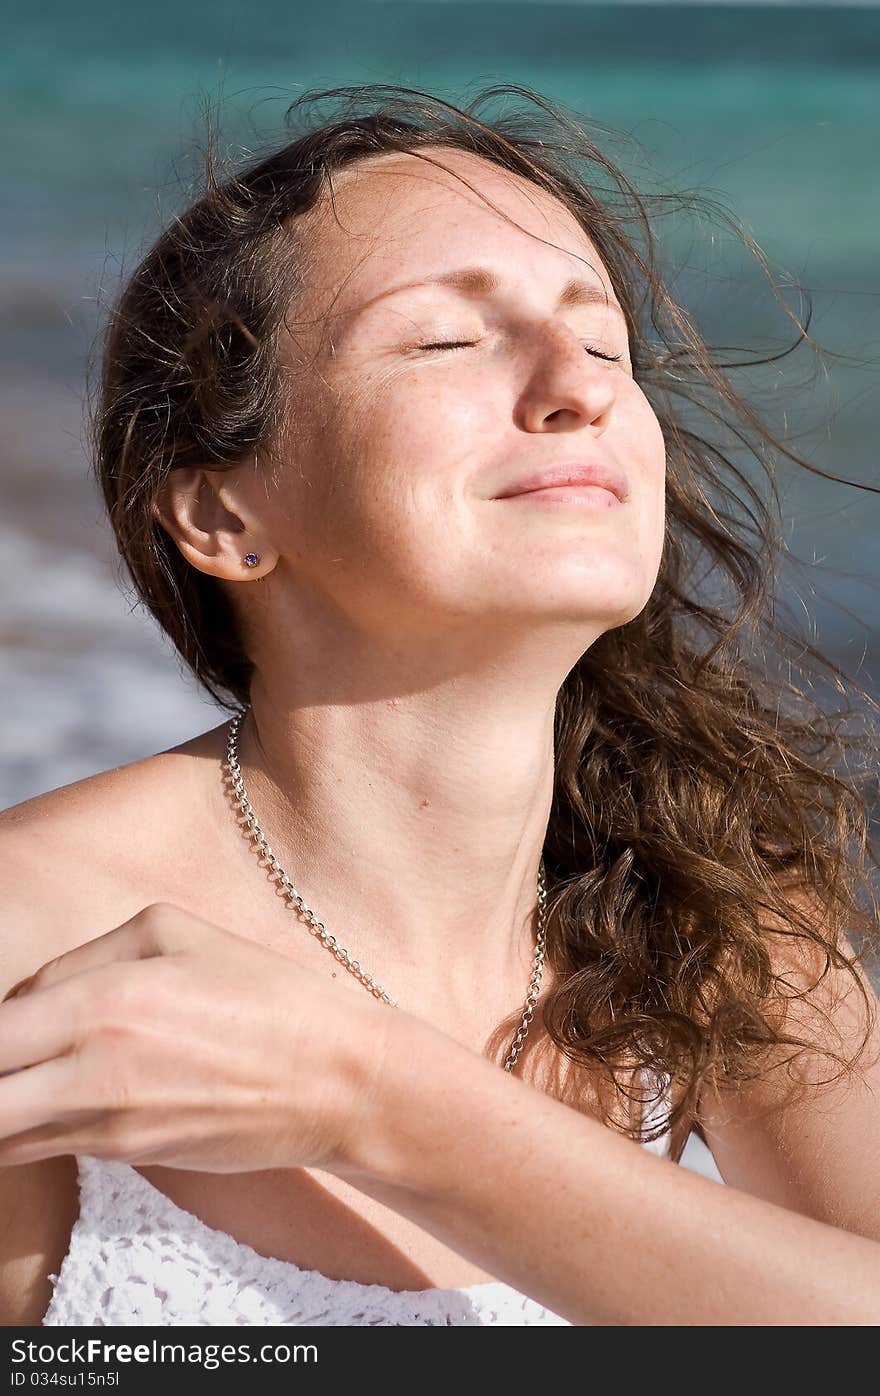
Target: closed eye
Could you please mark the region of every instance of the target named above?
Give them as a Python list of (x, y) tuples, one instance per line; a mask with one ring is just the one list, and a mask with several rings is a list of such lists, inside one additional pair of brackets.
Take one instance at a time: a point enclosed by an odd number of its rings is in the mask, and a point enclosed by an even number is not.
[[(437, 342), (418, 346), (419, 349), (425, 351), (451, 349), (463, 347), (474, 347), (478, 341), (453, 341), (451, 342)], [(617, 362), (624, 358), (622, 354), (613, 355), (607, 354), (589, 345), (584, 345), (586, 352), (607, 361)]]

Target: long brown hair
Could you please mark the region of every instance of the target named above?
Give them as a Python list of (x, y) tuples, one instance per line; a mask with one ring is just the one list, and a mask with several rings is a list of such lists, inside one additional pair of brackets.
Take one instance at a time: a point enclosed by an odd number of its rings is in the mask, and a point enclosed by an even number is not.
[[(672, 1110), (638, 1133), (643, 1139), (692, 1121), (702, 1084), (755, 1078), (771, 1047), (815, 1048), (777, 1009), (793, 989), (770, 941), (790, 936), (814, 957), (817, 984), (831, 965), (849, 972), (865, 1003), (865, 1035), (855, 1057), (824, 1048), (842, 1070), (852, 1070), (871, 1032), (873, 1008), (856, 966), (878, 939), (878, 902), (871, 880), (870, 800), (877, 795), (879, 706), (853, 678), (777, 621), (775, 587), (783, 546), (775, 461), (780, 456), (839, 483), (777, 439), (730, 380), (732, 369), (775, 362), (811, 336), (783, 299), (757, 244), (714, 200), (711, 207), (747, 246), (796, 331), (795, 344), (773, 356), (726, 359), (706, 342), (660, 276), (652, 214), (709, 205), (693, 194), (642, 195), (591, 138), (584, 121), (524, 87), (488, 87), (463, 109), (414, 89), (376, 85), (304, 94), (288, 111), (288, 119), (310, 101), (343, 98), (349, 106), (242, 168), (222, 170), (209, 123), (203, 190), (163, 232), (122, 288), (108, 319), (92, 429), (94, 467), (123, 561), (139, 595), (205, 689), (227, 709), (248, 704), (252, 668), (235, 611), (217, 580), (189, 565), (152, 510), (169, 472), (183, 465), (233, 466), (258, 446), (281, 441), (295, 402), (286, 402), (276, 353), (282, 321), (293, 319), (308, 265), (308, 240), (296, 223), (332, 186), (332, 173), (371, 155), (397, 151), (432, 160), (425, 147), (444, 146), (477, 154), (551, 192), (579, 221), (601, 254), (627, 318), (634, 376), (658, 416), (667, 448), (666, 539), (654, 594), (637, 618), (602, 635), (576, 663), (557, 694), (555, 796), (544, 847), (549, 889), (547, 953), (558, 980), (542, 1011), (550, 1039), (573, 1061), (612, 1073), (635, 1064), (671, 1078), (679, 1087)], [(750, 452), (769, 485), (770, 500), (731, 458), (730, 437)], [(850, 704), (830, 713), (813, 696), (820, 677)], [(864, 732), (845, 730), (856, 694), (870, 719)], [(489, 124), (475, 113), (496, 95), (504, 98), (505, 115)], [(533, 103), (527, 112), (511, 110), (516, 95)]]

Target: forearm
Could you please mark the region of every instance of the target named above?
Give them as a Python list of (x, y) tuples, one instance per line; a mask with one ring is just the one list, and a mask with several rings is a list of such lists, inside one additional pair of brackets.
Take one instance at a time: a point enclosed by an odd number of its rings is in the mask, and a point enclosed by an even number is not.
[(452, 1249), (576, 1324), (775, 1325), (880, 1324), (880, 1244), (715, 1183), (662, 1159), (514, 1077), (411, 1016), (401, 1015), (378, 1090), (378, 1104), (338, 1173), (361, 1190), (416, 1223)]

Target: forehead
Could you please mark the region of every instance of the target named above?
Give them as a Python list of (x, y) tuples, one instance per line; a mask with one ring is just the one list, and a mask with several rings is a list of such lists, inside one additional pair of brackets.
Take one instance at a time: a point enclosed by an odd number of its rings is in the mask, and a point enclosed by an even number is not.
[(480, 156), (446, 147), (426, 147), (430, 160), (396, 152), (372, 156), (333, 174), (332, 189), (306, 217), (304, 231), (310, 246), (308, 282), (323, 302), (332, 293), (335, 312), (343, 313), (405, 276), (415, 278), (458, 266), (461, 259), (489, 260), (498, 268), (512, 267), (514, 276), (582, 277), (614, 297), (612, 282), (590, 237), (569, 209), (544, 189)]

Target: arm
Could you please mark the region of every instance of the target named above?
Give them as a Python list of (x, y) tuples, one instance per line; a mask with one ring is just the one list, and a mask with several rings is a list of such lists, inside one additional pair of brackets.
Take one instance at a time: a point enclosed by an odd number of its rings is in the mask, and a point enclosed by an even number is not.
[(388, 1048), (374, 1091), (375, 1108), (335, 1172), (359, 1189), (402, 1214), (475, 1263), (579, 1325), (880, 1324), (880, 1244), (710, 1181), (660, 1158), (502, 1070), (411, 1015), (403, 1014), (388, 1026)]
[[(880, 1004), (862, 966), (855, 968), (873, 1012), (873, 1024), (866, 1020), (865, 1005), (849, 973), (834, 965), (826, 969), (823, 955), (812, 945), (768, 937), (775, 970), (800, 997), (792, 997), (785, 1006), (784, 1025), (789, 1032), (814, 1044), (818, 1050), (793, 1055), (790, 1048), (776, 1048), (757, 1081), (722, 1090), (703, 1092), (698, 1114), (708, 1143), (725, 1183), (810, 1217), (880, 1241)], [(841, 1069), (826, 1053), (836, 1052), (848, 1060), (858, 1055), (868, 1025), (871, 1030), (854, 1072), (834, 1082)], [(798, 898), (801, 909), (813, 910), (804, 897)]]

